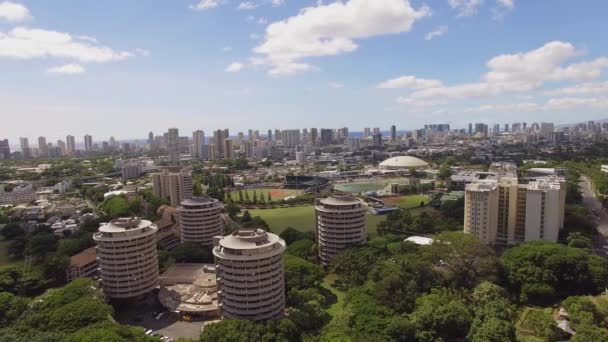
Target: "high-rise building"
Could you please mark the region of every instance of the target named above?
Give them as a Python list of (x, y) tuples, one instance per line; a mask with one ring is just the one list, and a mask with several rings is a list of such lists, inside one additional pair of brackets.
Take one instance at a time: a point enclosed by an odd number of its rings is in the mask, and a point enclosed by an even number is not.
[(362, 201), (351, 195), (334, 196), (322, 199), (317, 199), (315, 204), (316, 214), (316, 227), (315, 232), (319, 253), (319, 257), (323, 266), (328, 266), (333, 258), (346, 248), (365, 243), (367, 235), (366, 230), (366, 217), (367, 207)]
[(465, 208), (464, 229), (465, 233), (473, 234), (483, 242), (493, 245), (509, 245), (536, 240), (557, 241), (559, 231), (563, 226), (566, 191), (566, 184), (564, 178), (553, 176), (538, 178), (526, 184), (520, 184), (514, 174), (493, 179), (479, 180), (465, 186)]
[(369, 127), (365, 127), (364, 130), (363, 134), (364, 138), (366, 138), (370, 136), (371, 136), (371, 129)]
[(149, 150), (154, 151), (156, 150), (155, 141), (155, 137), (153, 132), (151, 130), (148, 135), (148, 144)]
[(22, 155), (23, 158), (26, 159), (31, 158), (32, 155), (31, 150), (29, 146), (29, 139), (26, 137), (20, 137), (20, 147)]
[(493, 131), (494, 134), (499, 134), (500, 132), (500, 125), (498, 124), (494, 124)]
[(225, 157), (225, 153), (224, 149), (225, 145), (225, 140), (229, 138), (229, 133), (228, 129), (223, 129), (225, 130), (218, 130), (214, 131), (213, 140), (215, 148), (215, 157), (216, 159), (220, 159), (223, 157)]
[(11, 152), (9, 143), (8, 139), (2, 139), (4, 140), (0, 140), (0, 160), (9, 160), (11, 156)]
[(71, 135), (67, 135), (69, 136), (66, 136), (66, 146), (67, 154), (72, 156), (74, 155), (76, 151), (75, 144), (75, 137)]
[(318, 132), (317, 128), (311, 128), (310, 133), (310, 142), (313, 146), (314, 145), (317, 143), (318, 136)]
[(281, 140), (283, 144), (283, 146), (288, 147), (295, 147), (295, 146), (300, 144), (300, 130), (298, 129), (294, 129), (290, 130), (283, 130), (281, 133)]
[(93, 147), (92, 136), (87, 134), (87, 135), (84, 136), (84, 142), (85, 152), (91, 152), (93, 151)]
[(59, 140), (57, 142), (57, 148), (58, 148), (60, 153), (59, 156), (63, 156), (67, 155), (67, 150), (65, 141)]
[(395, 125), (392, 125), (390, 130), (391, 132), (391, 141), (393, 142), (397, 140), (397, 136), (396, 127)]
[(224, 225), (221, 213), (224, 204), (215, 199), (204, 197), (194, 197), (192, 198), (183, 200), (176, 211), (179, 230), (182, 242), (193, 242), (208, 246), (212, 246), (214, 236), (221, 235), (224, 229)]
[(157, 197), (169, 199), (172, 207), (176, 207), (185, 199), (192, 198), (193, 188), (192, 177), (191, 172), (183, 170), (179, 172), (169, 172), (166, 169), (159, 173), (155, 173), (151, 175), (152, 179), (154, 194)]
[(378, 134), (373, 134), (373, 146), (383, 146), (383, 135), (380, 133), (376, 133)]
[(273, 140), (272, 130), (269, 129), (267, 134), (268, 136), (268, 140), (271, 141)]
[(379, 134), (381, 133), (380, 128), (376, 127), (374, 129), (373, 127), (372, 134), (375, 135)]
[(205, 138), (204, 133), (202, 130), (198, 130), (194, 132), (193, 131), (192, 142), (191, 151), (191, 155), (193, 158), (202, 159), (202, 147), (205, 143)]
[(46, 137), (41, 136), (39, 137), (38, 138), (38, 156), (41, 157), (49, 157), (49, 151), (47, 142)]
[(546, 140), (551, 140), (553, 134), (555, 129), (554, 128), (554, 123), (542, 122), (540, 125), (539, 132), (540, 130), (540, 135)]
[(509, 132), (509, 125), (510, 124), (506, 123), (504, 125), (504, 132)]
[(176, 128), (169, 128), (167, 134), (167, 147), (168, 159), (169, 165), (174, 166), (178, 166), (181, 164), (180, 151), (180, 147), (179, 130)]
[(283, 253), (287, 247), (285, 241), (276, 235), (260, 229), (253, 230), (240, 230), (226, 236), (215, 238), (213, 253), (215, 257), (218, 289), (218, 299), (221, 316), (227, 318), (245, 319), (259, 321), (282, 318), (285, 308), (285, 292), (283, 258)]
[(320, 143), (321, 141), (321, 146), (327, 146), (332, 145), (334, 141), (333, 130), (331, 129), (321, 129), (321, 136)]
[(473, 135), (473, 125), (474, 124), (470, 123), (468, 125), (468, 133), (469, 135)]
[(229, 138), (228, 138), (224, 140), (224, 158), (227, 159), (233, 159), (234, 157), (234, 148), (232, 140)]
[(108, 298), (117, 299), (134, 298), (148, 293), (158, 286), (159, 280), (156, 233), (158, 229), (156, 225), (148, 221), (136, 217), (116, 219), (100, 226), (98, 232), (94, 234), (93, 238), (97, 245), (97, 257), (101, 282), (104, 293)]

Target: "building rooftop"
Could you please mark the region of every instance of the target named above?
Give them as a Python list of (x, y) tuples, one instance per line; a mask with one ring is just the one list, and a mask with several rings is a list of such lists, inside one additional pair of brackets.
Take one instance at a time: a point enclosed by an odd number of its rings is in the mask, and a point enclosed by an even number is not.
[(82, 267), (92, 263), (95, 262), (97, 255), (97, 251), (96, 247), (91, 247), (71, 257), (70, 258), (70, 266), (75, 267)]
[(180, 205), (189, 205), (191, 206), (200, 205), (219, 202), (217, 201), (219, 200), (207, 197), (194, 197), (183, 200)]
[(222, 237), (217, 243), (222, 247), (237, 250), (245, 250), (256, 249), (267, 246), (270, 246), (280, 242), (285, 243), (277, 234), (268, 233), (263, 229), (242, 230), (244, 229), (233, 232), (232, 234)]
[(99, 232), (106, 233), (111, 233), (124, 232), (130, 230), (139, 229), (147, 227), (153, 224), (147, 220), (143, 220), (138, 217), (130, 217), (128, 218), (120, 218), (113, 220), (109, 223), (103, 225), (99, 227)]
[(418, 158), (409, 156), (397, 156), (385, 160), (379, 164), (380, 167), (401, 168), (409, 168), (424, 167), (428, 166), (428, 163)]
[(418, 245), (430, 245), (433, 241), (433, 239), (431, 238), (420, 236), (410, 236), (403, 241), (407, 242), (411, 242), (414, 243)]
[(345, 194), (347, 195), (333, 195), (329, 197), (320, 200), (321, 204), (334, 205), (353, 205), (361, 203), (361, 200), (354, 196), (349, 194)]

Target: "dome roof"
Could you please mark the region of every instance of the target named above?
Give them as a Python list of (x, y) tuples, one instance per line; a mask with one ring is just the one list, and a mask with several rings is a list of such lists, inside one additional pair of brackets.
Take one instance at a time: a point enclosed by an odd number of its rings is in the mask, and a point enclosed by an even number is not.
[(424, 167), (428, 166), (428, 163), (421, 159), (409, 156), (397, 156), (385, 160), (379, 164), (380, 167), (387, 168), (409, 168)]

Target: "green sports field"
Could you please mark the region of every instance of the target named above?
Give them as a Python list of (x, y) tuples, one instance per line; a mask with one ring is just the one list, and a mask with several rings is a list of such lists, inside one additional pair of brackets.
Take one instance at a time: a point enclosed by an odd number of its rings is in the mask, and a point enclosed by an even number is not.
[(334, 189), (341, 191), (353, 193), (363, 193), (371, 191), (376, 191), (383, 190), (387, 186), (392, 183), (403, 184), (409, 184), (409, 178), (388, 178), (372, 180), (364, 181), (357, 181), (349, 183), (342, 183), (334, 185)]
[[(249, 197), (249, 200), (253, 200), (253, 196), (254, 192), (257, 193), (257, 199), (263, 198), (265, 202), (269, 193), (271, 197), (271, 201), (276, 203), (281, 201), (287, 197), (294, 196), (300, 196), (303, 192), (302, 190), (284, 189), (246, 189), (242, 190), (244, 201), (247, 198), (246, 195)], [(237, 203), (239, 202), (239, 191), (232, 191), (230, 195), (233, 201)]]
[(411, 195), (407, 196), (392, 197), (382, 198), (386, 205), (395, 205), (405, 209), (410, 209), (414, 208), (419, 207), (422, 202), (426, 205), (429, 203), (429, 198), (424, 195)]

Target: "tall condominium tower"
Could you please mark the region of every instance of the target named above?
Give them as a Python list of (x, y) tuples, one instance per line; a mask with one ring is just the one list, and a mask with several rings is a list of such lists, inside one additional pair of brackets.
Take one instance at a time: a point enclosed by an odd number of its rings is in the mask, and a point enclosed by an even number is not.
[(367, 237), (366, 230), (366, 217), (367, 207), (362, 201), (351, 195), (334, 195), (330, 197), (322, 199), (317, 199), (315, 204), (316, 214), (316, 236), (319, 252), (319, 257), (323, 266), (328, 266), (333, 258), (343, 250), (352, 246), (364, 243)]
[(75, 137), (71, 135), (67, 135), (69, 136), (66, 136), (66, 152), (70, 155), (74, 155), (76, 151), (75, 144)]
[(236, 231), (230, 235), (215, 239), (213, 253), (216, 260), (219, 308), (223, 318), (233, 318), (259, 321), (282, 318), (285, 307), (285, 292), (283, 259), (282, 255), (286, 248), (286, 242), (276, 235), (260, 229)]
[(85, 152), (90, 152), (94, 149), (93, 148), (92, 136), (87, 134), (87, 135), (84, 136), (84, 140)]
[(151, 151), (155, 151), (156, 150), (155, 143), (155, 137), (153, 132), (151, 130), (148, 135), (148, 147)]
[(205, 245), (212, 246), (214, 236), (221, 235), (224, 228), (224, 224), (221, 215), (223, 204), (215, 199), (203, 197), (194, 197), (192, 198), (183, 200), (177, 210), (177, 214), (180, 234), (182, 242), (195, 242)]
[(49, 157), (49, 148), (47, 142), (46, 137), (41, 136), (39, 137), (38, 138), (38, 153), (40, 157)]
[(8, 139), (2, 139), (4, 140), (0, 140), (0, 160), (6, 160), (10, 159), (11, 155), (11, 152), (9, 143)]
[(130, 218), (121, 218), (102, 225), (93, 237), (97, 245), (97, 254), (99, 269), (103, 290), (106, 296), (113, 299), (133, 298), (148, 293), (158, 286), (159, 281), (156, 233), (158, 229), (156, 225), (148, 221), (135, 217)]
[(167, 145), (168, 161), (171, 166), (178, 166), (181, 164), (180, 153), (180, 145), (179, 132), (177, 128), (169, 128), (167, 134)]
[(498, 179), (479, 180), (465, 186), (465, 205), (464, 232), (474, 235), (483, 242), (493, 245), (511, 245), (527, 241), (542, 240), (557, 242), (559, 231), (563, 226), (566, 191), (566, 183), (564, 178), (554, 176), (542, 177), (520, 185), (516, 176), (505, 176)]
[(224, 158), (227, 159), (233, 159), (234, 155), (234, 148), (233, 143), (231, 139), (228, 138), (224, 140)]
[(226, 156), (224, 156), (225, 152), (224, 150), (225, 144), (225, 140), (229, 138), (229, 131), (228, 129), (220, 130), (222, 129), (214, 131), (213, 138), (213, 144), (215, 148), (214, 153), (215, 153), (215, 157), (216, 159), (220, 159)]
[(391, 136), (390, 138), (392, 142), (396, 141), (397, 139), (397, 135), (396, 126), (394, 125), (392, 125), (390, 130), (391, 134)]
[(157, 197), (170, 199), (171, 206), (176, 207), (185, 199), (192, 198), (193, 186), (191, 172), (183, 170), (179, 172), (168, 172), (168, 170), (164, 170), (159, 173), (155, 173), (151, 175), (152, 179), (154, 194)]
[(22, 155), (22, 157), (26, 159), (31, 157), (32, 156), (30, 147), (29, 146), (29, 139), (26, 137), (20, 137), (20, 147)]
[(369, 127), (365, 127), (363, 132), (363, 136), (366, 137), (372, 136), (371, 135), (371, 129)]
[(194, 132), (193, 133), (191, 151), (191, 155), (193, 158), (202, 159), (202, 147), (205, 143), (205, 138), (204, 133), (202, 130), (198, 130)]

